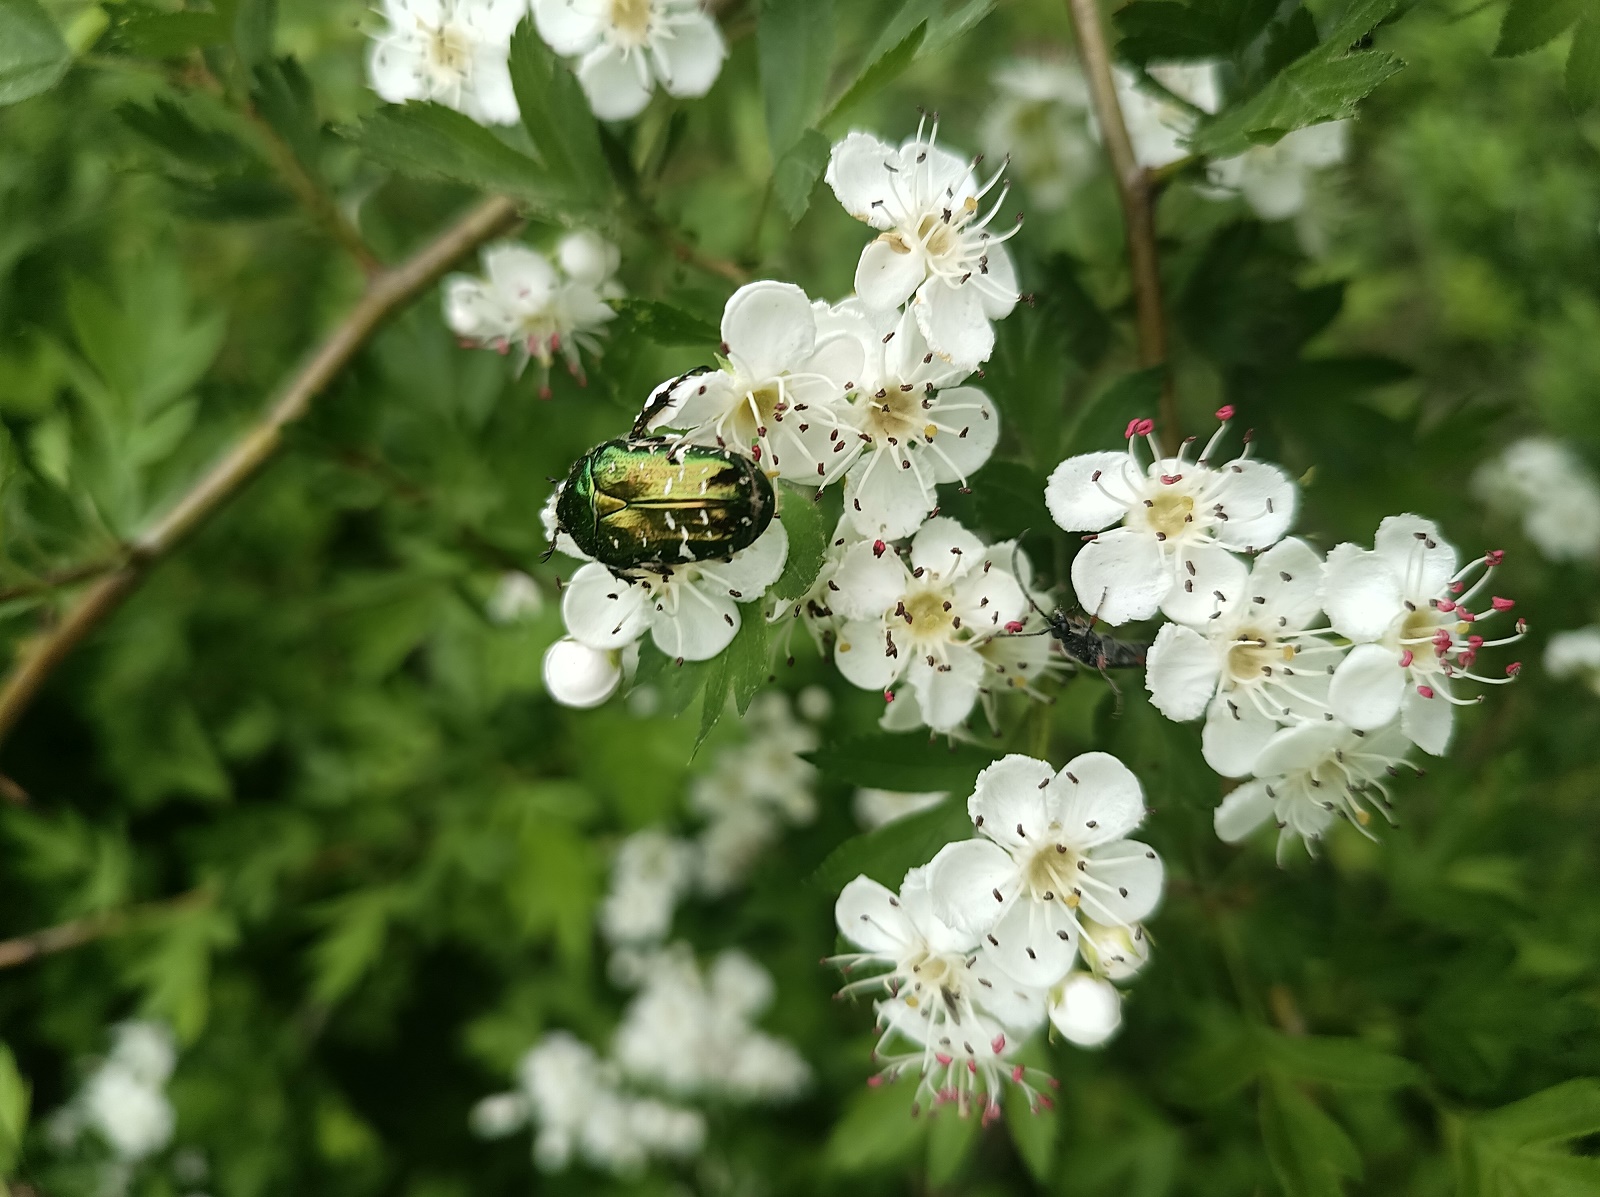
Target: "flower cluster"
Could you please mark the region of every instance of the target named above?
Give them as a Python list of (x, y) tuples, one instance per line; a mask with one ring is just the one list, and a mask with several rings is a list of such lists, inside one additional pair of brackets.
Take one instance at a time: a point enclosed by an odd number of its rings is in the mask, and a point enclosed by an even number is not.
[(1388, 815), (1387, 777), (1396, 775), (1412, 745), (1436, 756), (1448, 747), (1456, 707), (1477, 701), (1472, 685), (1507, 683), (1521, 667), (1511, 662), (1497, 678), (1479, 672), (1479, 654), (1520, 639), (1524, 625), (1496, 636), (1492, 621), (1515, 605), (1488, 588), (1503, 553), (1494, 551), (1463, 564), (1432, 522), (1410, 514), (1388, 517), (1377, 530), (1373, 549), (1341, 543), (1324, 559), (1301, 539), (1286, 538), (1296, 509), (1296, 489), (1283, 471), (1247, 456), (1216, 462), (1233, 409), (1223, 408), (1220, 428), (1194, 459), (1189, 456), (1193, 438), (1170, 457), (1157, 445), (1151, 420), (1129, 423), (1126, 451), (1085, 454), (1060, 463), (1049, 479), (1045, 500), (1055, 521), (1066, 530), (1090, 533), (1071, 570), (1076, 593), (1113, 625), (1162, 613), (1167, 619), (1149, 653), (1146, 683), (1156, 708), (1177, 721), (1205, 718), (1204, 757), (1222, 776), (1251, 779), (1230, 793), (1216, 814), (1218, 833), (1237, 841), (1269, 818), (1281, 828), (1280, 852), (1295, 835), (1312, 843), (1340, 816), (1365, 829), (1373, 808)]
[(1520, 518), (1524, 535), (1551, 561), (1600, 561), (1600, 482), (1571, 445), (1548, 437), (1529, 437), (1517, 441), (1477, 470), (1472, 480), (1475, 493), (1491, 508)]
[[(962, 485), (988, 460), (999, 438), (995, 405), (969, 380), (994, 349), (994, 326), (1019, 300), (1013, 264), (1004, 243), (1016, 230), (991, 231), (1007, 194), (999, 173), (980, 182), (977, 164), (937, 145), (937, 122), (898, 148), (856, 131), (834, 146), (826, 177), (845, 208), (880, 233), (861, 253), (854, 296), (833, 305), (813, 300), (793, 284), (765, 279), (739, 288), (723, 310), (718, 367), (662, 383), (646, 405), (643, 429), (673, 445), (703, 445), (747, 455), (768, 477), (801, 486), (844, 485), (845, 512), (816, 590), (792, 608), (818, 638), (833, 637), (835, 659), (850, 682), (890, 694), (903, 681), (915, 696), (916, 721), (945, 731), (965, 720), (982, 691), (1009, 668), (1011, 651), (983, 652), (995, 636), (1020, 629), (1028, 607), (1022, 586), (1012, 575), (1012, 546), (987, 547), (951, 520), (935, 518), (940, 484)], [(569, 639), (559, 643), (551, 692), (604, 701), (620, 676), (619, 653), (648, 635), (661, 652), (679, 661), (709, 660), (730, 645), (748, 612), (781, 576), (789, 549), (784, 526), (775, 519), (754, 543), (724, 559), (620, 570), (592, 561), (576, 571), (562, 603)], [(555, 525), (553, 498), (546, 529), (562, 553), (585, 556)], [(806, 501), (791, 487), (778, 503)]]
[(602, 349), (598, 339), (615, 315), (611, 303), (624, 293), (614, 277), (621, 258), (616, 248), (590, 231), (569, 234), (555, 246), (555, 260), (520, 242), (498, 242), (482, 251), (483, 277), (455, 274), (445, 280), (443, 306), (445, 322), (466, 347), (487, 348), (514, 356), (519, 374), (531, 361), (538, 363), (540, 397), (550, 397), (549, 370), (558, 354), (581, 386), (587, 384), (579, 350), (597, 357)]
[[(531, 14), (540, 37), (558, 54), (574, 59), (577, 78), (597, 117), (620, 121), (640, 114), (659, 82), (673, 97), (705, 96), (718, 76), (727, 50), (716, 24), (696, 0), (531, 0)], [(389, 103), (424, 100), (445, 104), (484, 124), (514, 125), (521, 117), (509, 70), (510, 43), (517, 26), (530, 14), (530, 0), (382, 0), (385, 28), (375, 36), (368, 57), (368, 75), (373, 90)]]
[(998, 1115), (1005, 1083), (1020, 1085), (1034, 1109), (1051, 1101), (1037, 1086), (1044, 1078), (1016, 1061), (1017, 1047), (1047, 1020), (1065, 1039), (1085, 1047), (1104, 1043), (1120, 1025), (1121, 994), (1113, 982), (1131, 978), (1149, 957), (1142, 921), (1160, 903), (1163, 867), (1155, 851), (1128, 836), (1146, 816), (1142, 790), (1131, 772), (1113, 756), (1095, 752), (1082, 754), (1057, 773), (1047, 762), (1013, 754), (984, 769), (967, 804), (976, 835), (947, 845), (926, 866), (909, 870), (897, 894), (862, 875), (844, 887), (835, 908), (839, 932), (856, 950), (834, 959), (848, 974), (865, 969), (872, 975), (847, 983), (844, 993), (881, 993), (875, 1007), (882, 1035), (874, 1056), (884, 1065), (875, 1083), (913, 1072), (919, 1077), (915, 1105), (953, 1103), (962, 1115), (977, 1109), (986, 1121)]

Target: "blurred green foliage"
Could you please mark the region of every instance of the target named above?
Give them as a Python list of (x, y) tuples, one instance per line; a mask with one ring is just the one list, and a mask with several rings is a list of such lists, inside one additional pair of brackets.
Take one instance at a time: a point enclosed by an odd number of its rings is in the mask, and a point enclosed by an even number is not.
[[(1055, 1111), (984, 1127), (908, 1118), (904, 1093), (868, 1088), (869, 1014), (829, 1002), (835, 889), (863, 869), (890, 881), (953, 833), (948, 808), (855, 840), (847, 803), (854, 784), (965, 791), (988, 752), (878, 736), (879, 698), (843, 688), (804, 646), (778, 685), (834, 684), (816, 825), (791, 836), (742, 896), (685, 917), (698, 947), (745, 946), (778, 978), (771, 1028), (799, 1044), (819, 1080), (792, 1111), (717, 1111), (705, 1159), (637, 1182), (533, 1173), (524, 1138), (484, 1144), (465, 1116), (543, 1030), (561, 1026), (603, 1043), (621, 1007), (592, 932), (610, 847), (631, 829), (683, 819), (685, 781), (730, 730), (671, 698), (657, 716), (560, 709), (543, 694), (538, 666), (558, 613), (500, 625), (483, 613), (499, 575), (524, 569), (555, 599), (538, 513), (556, 477), (588, 446), (623, 430), (654, 383), (700, 361), (731, 282), (693, 265), (698, 252), (833, 298), (849, 291), (861, 229), (817, 187), (830, 136), (852, 125), (907, 134), (920, 104), (943, 111), (945, 139), (972, 148), (995, 67), (1015, 54), (1070, 52), (1063, 4), (742, 2), (722, 7), (733, 54), (709, 99), (656, 103), (631, 127), (597, 129), (568, 74), (529, 36), (516, 47), (526, 126), (499, 137), (442, 108), (382, 109), (361, 82), (365, 5), (357, 0), (219, 0), (213, 5), (0, 0), (0, 620), (11, 652), (61, 614), (63, 573), (96, 566), (184, 491), (361, 290), (361, 273), (304, 205), (305, 186), (330, 194), (385, 260), (422, 243), (484, 187), (525, 200), (533, 242), (566, 223), (593, 224), (621, 244), (629, 299), (586, 390), (564, 375), (544, 402), (495, 355), (458, 350), (429, 298), (381, 329), (265, 474), (169, 561), (57, 675), (7, 744), (3, 770), (29, 798), (0, 807), (0, 936), (80, 921), (94, 942), (0, 971), (0, 1167), (15, 1193), (87, 1193), (82, 1175), (55, 1163), (42, 1116), (64, 1103), (111, 1022), (136, 1012), (168, 1021), (181, 1039), (178, 1142), (205, 1151), (212, 1194), (785, 1193), (1057, 1193), (1077, 1196), (1600, 1193), (1600, 1055), (1600, 908), (1594, 903), (1600, 705), (1534, 671), (1463, 719), (1456, 752), (1400, 793), (1402, 825), (1373, 845), (1349, 833), (1280, 871), (1265, 844), (1228, 849), (1211, 832), (1217, 789), (1192, 732), (1084, 677), (1049, 712), (1014, 706), (1012, 744), (1059, 761), (1092, 745), (1120, 753), (1145, 782), (1171, 886), (1120, 1038), (1100, 1054), (1041, 1044), (1029, 1050), (1062, 1081)], [(1229, 401), (1305, 486), (1303, 528), (1327, 547), (1402, 509), (1431, 514), (1464, 547), (1509, 540), (1508, 583), (1538, 631), (1594, 621), (1593, 569), (1545, 564), (1469, 498), (1466, 475), (1508, 437), (1547, 427), (1600, 461), (1600, 24), (1586, 6), (1545, 0), (1334, 3), (1138, 0), (1115, 16), (1131, 58), (1228, 57), (1247, 97), (1207, 128), (1202, 147), (1232, 150), (1294, 122), (1358, 111), (1353, 157), (1336, 180), (1327, 253), (1308, 259), (1292, 232), (1176, 181), (1161, 199), (1160, 228), (1182, 410), (1192, 423)], [(1065, 453), (1104, 445), (1153, 400), (1154, 378), (1134, 372), (1127, 273), (1113, 190), (1104, 174), (1012, 243), (1037, 302), (1006, 321), (986, 382), (1006, 418), (1001, 453), (949, 511), (998, 537), (1034, 528), (1033, 554), (1056, 576), (1073, 544), (1043, 538), (1042, 478)], [(745, 701), (766, 676), (763, 628), (695, 678)], [(826, 525), (789, 530), (814, 558)], [(136, 1192), (177, 1192), (154, 1170)]]

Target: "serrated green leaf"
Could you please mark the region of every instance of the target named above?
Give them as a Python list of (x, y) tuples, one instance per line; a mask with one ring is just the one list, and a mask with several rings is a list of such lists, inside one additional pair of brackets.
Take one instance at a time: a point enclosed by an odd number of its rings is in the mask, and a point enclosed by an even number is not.
[(609, 177), (599, 135), (597, 122), (575, 76), (540, 38), (530, 18), (523, 19), (511, 41), (509, 67), (524, 126), (551, 175), (569, 183), (579, 193), (596, 196), (604, 192)]
[(812, 494), (790, 483), (779, 483), (777, 487), (779, 503), (777, 516), (783, 523), (788, 539), (788, 552), (783, 571), (772, 590), (780, 598), (792, 600), (805, 595), (815, 583), (825, 559), (831, 527), (822, 504), (814, 499)]
[(162, 915), (151, 940), (141, 946), (128, 967), (129, 979), (146, 991), (140, 1009), (144, 1016), (162, 1019), (171, 1024), (181, 1043), (193, 1042), (204, 1028), (209, 1015), (212, 953), (237, 942), (238, 934), (233, 918), (209, 905), (185, 907)]
[(332, 1005), (348, 994), (380, 957), (387, 935), (389, 922), (398, 905), (398, 892), (389, 886), (357, 891), (325, 904), (313, 916), (327, 928), (310, 950), (311, 992), (313, 999), (325, 1005)]
[(131, 129), (185, 165), (211, 171), (235, 169), (250, 162), (253, 156), (243, 143), (227, 132), (206, 126), (182, 103), (163, 97), (156, 97), (148, 108), (132, 102), (117, 105), (116, 115)]
[(892, 1167), (912, 1157), (927, 1136), (928, 1122), (911, 1116), (911, 1086), (884, 1085), (860, 1090), (851, 1098), (843, 1114), (836, 1123), (823, 1150), (823, 1164), (827, 1171), (842, 1175), (855, 1175)]
[(760, 603), (747, 603), (740, 607), (740, 626), (729, 646), (709, 663), (702, 703), (701, 723), (695, 747), (699, 747), (725, 712), (730, 698), (740, 716), (746, 712), (754, 696), (769, 679), (771, 664), (771, 648), (767, 624), (763, 616)]
[(273, 57), (278, 11), (278, 0), (234, 0), (233, 42), (241, 60), (247, 67), (253, 68), (267, 62)]
[(998, 6), (998, 0), (969, 0), (962, 7), (942, 17), (930, 20), (929, 31), (921, 46), (918, 57), (926, 57), (935, 55), (967, 34), (991, 13)]
[(1589, 0), (1512, 0), (1503, 19), (1498, 40), (1494, 52), (1494, 57), (1514, 57), (1534, 50), (1553, 40), (1589, 11)]
[(1368, 1089), (1389, 1089), (1417, 1083), (1423, 1074), (1410, 1062), (1357, 1039), (1307, 1036), (1292, 1036), (1262, 1031), (1268, 1066), (1289, 1078), (1349, 1088)]
[(830, 743), (805, 756), (829, 777), (859, 785), (908, 792), (947, 790), (964, 799), (977, 775), (998, 756), (974, 745), (950, 745), (915, 734), (892, 734), (884, 733)]
[(814, 124), (820, 112), (830, 70), (834, 36), (833, 0), (761, 0), (758, 12), (757, 37), (761, 81), (769, 145), (774, 163), (779, 163), (807, 128)]
[(252, 98), (260, 115), (276, 130), (313, 177), (320, 175), (319, 154), (322, 131), (312, 84), (299, 64), (291, 58), (264, 61), (254, 68)]
[(720, 341), (720, 331), (716, 325), (683, 309), (664, 302), (630, 297), (613, 301), (612, 306), (627, 323), (628, 330), (644, 337), (659, 345), (699, 347), (710, 353)]
[(444, 177), (480, 189), (505, 192), (553, 212), (577, 205), (579, 198), (543, 166), (500, 140), (493, 132), (464, 115), (437, 104), (416, 102), (381, 107), (349, 135), (371, 157), (404, 173), (422, 177)]
[(1078, 411), (1067, 438), (1065, 456), (1090, 452), (1115, 450), (1126, 445), (1125, 434), (1130, 421), (1137, 418), (1154, 418), (1157, 414), (1165, 372), (1159, 366), (1117, 377)]
[(1600, 105), (1600, 14), (1591, 13), (1579, 23), (1575, 32), (1566, 67), (1566, 88), (1570, 103), (1576, 112), (1582, 113)]
[(13, 1053), (7, 1044), (0, 1042), (0, 1184), (11, 1174), (20, 1155), (31, 1102), (31, 1086), (18, 1070)]
[(927, 34), (927, 22), (919, 22), (887, 49), (868, 61), (862, 70), (831, 107), (821, 123), (827, 123), (850, 111), (853, 107), (890, 84), (904, 72), (918, 55)]
[(792, 226), (801, 219), (809, 207), (816, 183), (828, 161), (830, 146), (828, 139), (816, 129), (806, 129), (776, 165), (773, 178), (774, 194)]
[(231, 37), (228, 27), (217, 14), (193, 11), (166, 12), (132, 4), (118, 5), (114, 13), (111, 36), (115, 44), (137, 55), (153, 58), (180, 57), (199, 47), (224, 43)]
[(71, 62), (70, 50), (53, 22), (37, 0), (0, 0), (0, 105), (12, 104), (46, 91), (63, 76)]
[(1343, 1179), (1361, 1177), (1361, 1157), (1347, 1134), (1325, 1112), (1291, 1084), (1277, 1079), (1266, 1079), (1260, 1088), (1259, 1111), (1263, 1139), (1269, 1159), (1287, 1197), (1343, 1197)]
[[(972, 837), (972, 826), (963, 796), (958, 794), (936, 806), (902, 818), (846, 841), (827, 856), (812, 876), (812, 883), (823, 892), (835, 893), (857, 876), (864, 875), (897, 891), (908, 869), (927, 863), (945, 844)], [(904, 790), (914, 789), (908, 781), (897, 788)]]
[(1200, 127), (1190, 143), (1191, 151), (1210, 157), (1229, 157), (1244, 153), (1254, 145), (1273, 143), (1288, 133), (1306, 126), (1353, 117), (1357, 103), (1405, 66), (1400, 59), (1382, 52), (1367, 52), (1331, 60), (1302, 61), (1277, 74), (1258, 95)]
[(1600, 1132), (1600, 1078), (1576, 1078), (1542, 1091), (1475, 1119), (1481, 1130), (1511, 1144), (1519, 1146), (1559, 1142)]

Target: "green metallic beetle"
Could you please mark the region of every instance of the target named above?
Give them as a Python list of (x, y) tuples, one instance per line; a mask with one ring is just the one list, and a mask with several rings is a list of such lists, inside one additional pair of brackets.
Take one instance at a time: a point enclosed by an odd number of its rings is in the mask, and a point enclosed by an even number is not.
[(558, 528), (569, 535), (583, 553), (616, 570), (658, 570), (693, 561), (724, 560), (753, 543), (770, 525), (777, 504), (771, 483), (754, 460), (727, 449), (686, 443), (648, 434), (649, 422), (667, 406), (679, 378), (653, 393), (629, 436), (597, 445), (576, 463), (557, 493), (556, 514)]

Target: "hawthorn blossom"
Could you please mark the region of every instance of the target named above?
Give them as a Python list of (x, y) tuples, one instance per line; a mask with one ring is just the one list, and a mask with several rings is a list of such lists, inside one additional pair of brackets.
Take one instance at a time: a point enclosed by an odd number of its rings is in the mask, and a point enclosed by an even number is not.
[(100, 1193), (114, 1195), (129, 1191), (140, 1164), (170, 1145), (176, 1126), (176, 1112), (165, 1090), (176, 1063), (176, 1049), (171, 1031), (161, 1023), (136, 1020), (118, 1024), (113, 1030), (112, 1048), (85, 1080), (69, 1103), (51, 1115), (48, 1130), (53, 1145), (66, 1150), (76, 1146), (86, 1133), (99, 1142), (108, 1156), (96, 1169), (95, 1184)]
[(1207, 179), (1218, 190), (1238, 193), (1259, 218), (1266, 221), (1286, 220), (1301, 214), (1306, 207), (1315, 173), (1344, 162), (1347, 155), (1351, 121), (1333, 121), (1294, 130), (1272, 144), (1257, 145), (1236, 156), (1208, 163)]
[(1546, 648), (1544, 659), (1545, 668), (1551, 677), (1559, 679), (1574, 678), (1582, 681), (1592, 690), (1600, 695), (1600, 626), (1591, 626), (1576, 630), (1559, 632), (1551, 636)]
[(587, 383), (579, 350), (597, 356), (601, 349), (599, 338), (616, 313), (609, 304), (623, 293), (613, 277), (617, 263), (616, 250), (592, 233), (569, 234), (557, 247), (558, 266), (542, 253), (518, 242), (500, 242), (486, 248), (481, 255), (485, 277), (455, 274), (445, 280), (444, 313), (446, 323), (466, 346), (489, 348), (514, 355), (519, 373), (532, 360), (539, 364), (540, 397), (549, 398), (549, 370), (558, 353), (580, 385)]
[[(998, 234), (989, 228), (1004, 205), (1007, 189), (1001, 171), (980, 185), (975, 174), (979, 160), (967, 161), (936, 145), (937, 119), (925, 141), (923, 127), (897, 150), (868, 133), (853, 132), (833, 146), (825, 177), (845, 210), (881, 233), (861, 254), (855, 277), (856, 293), (868, 308), (890, 312), (908, 304), (934, 355), (955, 365), (974, 368), (991, 356), (994, 345), (993, 321), (1007, 316), (1020, 298), (1014, 266), (1004, 243), (1020, 229), (1020, 223)], [(992, 201), (987, 197), (998, 184), (1001, 191)]]
[[(1071, 457), (1056, 467), (1046, 485), (1045, 500), (1054, 521), (1065, 530), (1095, 533), (1072, 562), (1072, 582), (1080, 602), (1097, 617), (1112, 625), (1149, 618), (1159, 610), (1178, 622), (1201, 624), (1240, 595), (1246, 584), (1248, 569), (1235, 555), (1270, 548), (1288, 531), (1297, 505), (1294, 485), (1278, 467), (1249, 459), (1249, 441), (1240, 457), (1215, 467), (1210, 463), (1234, 411), (1226, 406), (1217, 412), (1221, 425), (1194, 462), (1186, 457), (1191, 438), (1174, 457), (1163, 456), (1153, 436), (1153, 421), (1136, 419), (1127, 426), (1127, 452), (1097, 452)], [(1139, 440), (1147, 442), (1153, 459), (1146, 466), (1139, 454)]]
[(562, 613), (570, 635), (581, 644), (598, 651), (616, 651), (636, 641), (648, 631), (657, 648), (671, 658), (684, 661), (708, 660), (723, 651), (739, 632), (742, 604), (754, 603), (781, 575), (789, 544), (782, 523), (775, 520), (753, 544), (724, 561), (697, 561), (625, 578), (598, 562), (587, 562), (574, 575), (563, 593)]
[[(840, 935), (861, 950), (832, 958), (848, 975), (865, 968), (872, 974), (847, 983), (840, 993), (884, 992), (888, 995), (875, 1006), (884, 1033), (874, 1054), (885, 1066), (875, 1081), (891, 1081), (914, 1067), (920, 1078), (914, 1105), (954, 1103), (964, 1117), (975, 1104), (981, 1108), (986, 1121), (998, 1115), (1000, 1094), (1007, 1079), (1020, 1084), (1035, 1106), (1041, 1099), (1027, 1079), (1027, 1071), (1010, 1062), (1011, 1049), (1045, 1020), (1043, 991), (1018, 985), (977, 950), (977, 936), (951, 927), (936, 915), (926, 867), (907, 872), (898, 895), (862, 875), (845, 886), (834, 908)], [(922, 1049), (898, 1054), (887, 1050), (898, 1036)]]
[(1050, 990), (1048, 1016), (1052, 1026), (1070, 1042), (1081, 1047), (1097, 1047), (1107, 1042), (1119, 1029), (1121, 1021), (1121, 992), (1107, 980), (1086, 972), (1074, 971)]
[(1152, 83), (1147, 83), (1137, 72), (1121, 66), (1115, 69), (1115, 86), (1134, 153), (1140, 165), (1150, 169), (1165, 167), (1188, 156), (1187, 142), (1196, 129), (1201, 114), (1216, 111), (1220, 98), (1214, 65), (1210, 62), (1154, 64), (1146, 71)]
[(576, 709), (587, 709), (599, 706), (610, 698), (619, 687), (623, 672), (620, 650), (595, 649), (571, 637), (565, 637), (553, 642), (546, 651), (542, 664), (542, 676), (547, 693), (560, 705)]
[(375, 37), (367, 60), (369, 85), (385, 102), (434, 101), (461, 112), (482, 124), (509, 125), (521, 119), (508, 67), (510, 40), (527, 7), (527, 0), (382, 0), (381, 8), (388, 27)]
[(1301, 723), (1276, 732), (1255, 759), (1255, 778), (1231, 791), (1216, 810), (1213, 824), (1223, 842), (1237, 843), (1271, 818), (1279, 828), (1278, 861), (1283, 863), (1289, 844), (1298, 836), (1310, 851), (1337, 818), (1346, 818), (1365, 833), (1374, 809), (1390, 819), (1390, 803), (1385, 780), (1398, 776), (1412, 745), (1395, 724), (1367, 734), (1336, 721)]
[(501, 574), (484, 608), (492, 623), (504, 626), (517, 624), (538, 615), (544, 608), (544, 596), (533, 578), (520, 570), (510, 570)]
[(862, 689), (881, 690), (892, 703), (895, 686), (904, 683), (915, 696), (921, 718), (935, 731), (950, 731), (968, 718), (985, 678), (985, 663), (978, 651), (984, 641), (1021, 616), (1026, 599), (1009, 570), (1008, 554), (999, 557), (953, 520), (941, 517), (929, 520), (913, 538), (904, 558), (881, 541), (856, 543), (849, 548), (828, 584), (833, 608), (840, 617), (833, 660), (847, 680)]
[(960, 932), (981, 935), (983, 947), (1002, 971), (1023, 985), (1052, 986), (1063, 979), (1078, 956), (1083, 918), (1105, 926), (1131, 927), (1154, 909), (1161, 896), (1164, 867), (1152, 848), (1124, 837), (1141, 824), (1146, 813), (1140, 783), (1121, 761), (1105, 753), (1091, 752), (1075, 757), (1057, 774), (1047, 762), (1012, 753), (982, 771), (967, 806), (980, 837), (944, 846), (928, 867), (937, 915)]
[(1084, 116), (1090, 106), (1087, 86), (1080, 70), (1070, 62), (1023, 58), (1003, 64), (991, 77), (995, 98), (982, 122), (982, 143), (992, 156), (1008, 158), (1012, 174), (1025, 188), (1030, 201), (1046, 211), (1062, 209), (1080, 185), (1096, 171), (1101, 155), (1089, 133)]
[(599, 908), (598, 919), (602, 935), (613, 945), (646, 945), (658, 943), (668, 935), (677, 904), (692, 888), (697, 862), (695, 847), (658, 829), (646, 829), (629, 836), (620, 846), (613, 859), (608, 893)]
[(1246, 583), (1198, 627), (1169, 623), (1162, 626), (1148, 655), (1146, 683), (1154, 705), (1168, 718), (1182, 722), (1206, 715), (1204, 750), (1207, 762), (1223, 776), (1247, 776), (1256, 753), (1282, 722), (1326, 716), (1328, 677), (1344, 650), (1325, 639), (1326, 628), (1311, 626), (1319, 621), (1323, 560), (1303, 541), (1289, 537), (1255, 559)]
[(1542, 436), (1520, 439), (1478, 469), (1473, 478), (1474, 492), (1490, 507), (1521, 517), (1523, 533), (1551, 561), (1592, 561), (1600, 557), (1600, 486), (1590, 468), (1568, 443)]
[(740, 287), (727, 301), (721, 323), (722, 343), (721, 370), (689, 375), (657, 391), (667, 402), (650, 420), (651, 428), (679, 429), (686, 440), (747, 451), (771, 476), (814, 482), (826, 472), (831, 453), (829, 434), (839, 428), (847, 391), (861, 378), (865, 354), (861, 338), (845, 328), (819, 330), (812, 304), (801, 289), (789, 283), (760, 281)]
[(1486, 640), (1480, 622), (1509, 611), (1515, 604), (1504, 597), (1484, 595), (1488, 602), (1476, 612), (1470, 607), (1487, 585), (1504, 554), (1494, 551), (1459, 568), (1456, 549), (1443, 539), (1433, 521), (1407, 514), (1384, 518), (1376, 534), (1373, 551), (1342, 543), (1329, 553), (1324, 577), (1326, 610), (1333, 630), (1355, 643), (1333, 675), (1328, 698), (1334, 715), (1350, 726), (1365, 732), (1383, 727), (1399, 716), (1401, 729), (1418, 747), (1435, 756), (1444, 753), (1453, 729), (1453, 707), (1480, 701), (1454, 693), (1461, 683), (1503, 684), (1515, 678), (1521, 664), (1506, 665), (1503, 677), (1487, 677), (1473, 671), (1479, 651), (1518, 641), (1525, 627), (1519, 619), (1513, 635)]
[(645, 108), (658, 81), (672, 97), (705, 96), (718, 76), (728, 50), (713, 19), (703, 10), (699, 0), (531, 0), (537, 32), (557, 54), (577, 59), (576, 74), (596, 116), (609, 121), (633, 118)]

